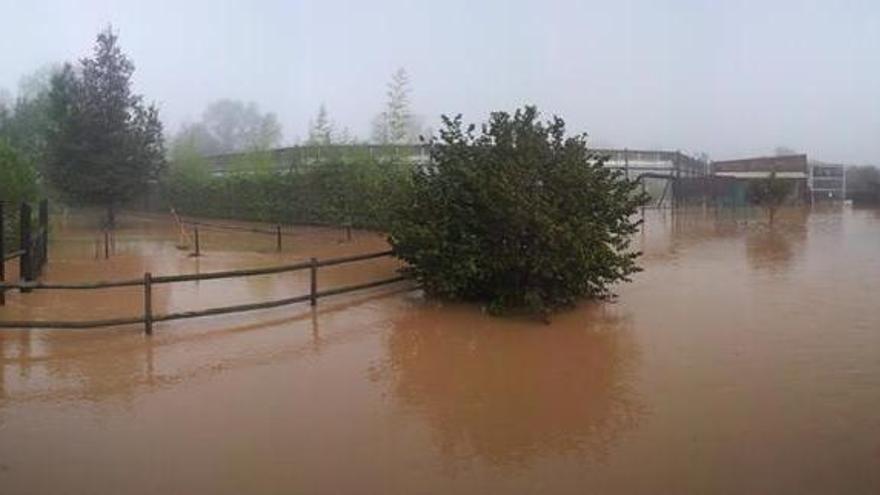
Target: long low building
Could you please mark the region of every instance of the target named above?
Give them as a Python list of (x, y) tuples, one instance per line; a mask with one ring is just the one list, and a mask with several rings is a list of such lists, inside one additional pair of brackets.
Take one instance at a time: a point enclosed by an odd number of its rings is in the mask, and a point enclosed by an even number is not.
[[(259, 153), (259, 161), (269, 163), (271, 168), (281, 171), (285, 171), (299, 165), (309, 165), (331, 156), (367, 156), (380, 159), (393, 158), (406, 160), (415, 163), (426, 163), (429, 159), (430, 153), (427, 145), (365, 145), (298, 146), (278, 148)], [(666, 174), (672, 177), (684, 177), (705, 176), (708, 170), (708, 163), (697, 159), (678, 151), (653, 150), (605, 149), (592, 149), (593, 153), (606, 159), (604, 166), (625, 171), (632, 179), (644, 173)], [(246, 171), (252, 154), (244, 153), (231, 153), (207, 157), (215, 175), (222, 175), (234, 171)]]
[(713, 176), (737, 179), (746, 181), (754, 179), (761, 179), (768, 178), (774, 171), (777, 178), (796, 182), (793, 196), (812, 202), (826, 200), (844, 200), (846, 193), (846, 185), (844, 165), (840, 165), (820, 163), (810, 163), (806, 154), (791, 155), (719, 161), (713, 162), (711, 167)]

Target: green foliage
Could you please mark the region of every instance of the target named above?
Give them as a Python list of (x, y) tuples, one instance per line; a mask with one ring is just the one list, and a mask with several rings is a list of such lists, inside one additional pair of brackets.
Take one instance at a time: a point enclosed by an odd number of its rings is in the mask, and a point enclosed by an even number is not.
[(0, 139), (0, 199), (10, 205), (23, 201), (31, 201), (36, 199), (38, 189), (36, 172), (32, 164), (20, 156), (18, 152), (4, 140)]
[(768, 212), (770, 224), (774, 222), (775, 215), (778, 208), (784, 204), (793, 191), (794, 182), (778, 178), (775, 171), (772, 170), (768, 178), (755, 180), (750, 183), (748, 191), (749, 197), (752, 203), (765, 209)]
[(564, 123), (559, 117), (543, 124), (535, 107), (527, 107), (511, 115), (502, 112), (494, 113), (477, 136), (472, 125), (465, 130), (460, 117), (445, 118), (439, 141), (432, 146), (432, 163), (414, 170), (412, 192), (392, 226), (390, 240), (399, 255), (429, 294), (447, 298), (486, 302), (494, 313), (518, 307), (542, 314), (575, 303), (580, 297), (611, 297), (610, 286), (638, 271), (636, 260), (639, 253), (629, 251), (630, 238), (639, 224), (632, 218), (645, 198), (636, 192), (637, 184), (602, 166), (603, 159), (591, 163), (584, 136), (566, 137)]
[(7, 251), (11, 251), (10, 246), (17, 246), (18, 238), (17, 219), (18, 203), (25, 201), (32, 201), (36, 199), (38, 194), (38, 187), (37, 174), (31, 163), (25, 159), (10, 145), (4, 139), (0, 139), (0, 201), (5, 202), (5, 229), (7, 245)]
[(47, 66), (21, 79), (17, 97), (14, 102), (7, 105), (0, 103), (0, 138), (6, 139), (9, 145), (16, 149), (21, 158), (35, 165), (40, 164), (45, 156), (47, 134), (51, 125), (49, 101), (49, 85), (51, 78), (59, 69), (53, 66)]
[(171, 148), (171, 166), (169, 172), (171, 179), (167, 181), (180, 189), (174, 193), (180, 195), (185, 195), (195, 191), (208, 182), (211, 176), (209, 163), (198, 150), (198, 144), (195, 139), (177, 139)]
[(117, 36), (109, 29), (98, 35), (93, 58), (82, 59), (78, 71), (68, 64), (53, 77), (50, 95), (50, 113), (53, 123), (48, 138), (48, 153), (45, 170), (47, 179), (69, 202), (80, 204), (100, 205), (107, 208), (111, 224), (114, 208), (144, 189), (150, 180), (157, 178), (164, 166), (164, 146), (161, 125), (156, 107), (143, 105), (141, 96), (132, 94), (130, 87), (134, 66), (117, 45)]
[(224, 176), (210, 177), (204, 181), (186, 180), (185, 175), (172, 173), (167, 176), (164, 189), (168, 202), (180, 212), (193, 215), (287, 223), (322, 224), (351, 224), (358, 227), (386, 229), (390, 223), (394, 205), (405, 192), (409, 179), (409, 166), (398, 162), (374, 160), (365, 154), (330, 154), (316, 163), (283, 172), (271, 170), (254, 171), (253, 163), (241, 164), (241, 170)]

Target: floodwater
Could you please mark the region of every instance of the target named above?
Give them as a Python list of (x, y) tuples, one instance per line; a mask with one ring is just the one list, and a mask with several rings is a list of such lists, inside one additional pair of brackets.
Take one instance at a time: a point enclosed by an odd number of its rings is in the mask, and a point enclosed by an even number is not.
[[(772, 230), (756, 212), (699, 210), (649, 212), (644, 231), (636, 236), (645, 270), (619, 289), (616, 303), (588, 303), (554, 317), (550, 325), (519, 318), (492, 318), (475, 306), (428, 302), (406, 283), (320, 301), (316, 311), (303, 304), (259, 312), (158, 324), (150, 338), (137, 326), (85, 331), (0, 331), (0, 494), (230, 493), (464, 493), (851, 493), (880, 493), (880, 210), (827, 209), (782, 211)], [(58, 228), (44, 280), (79, 281), (250, 267), (385, 249), (381, 235), (358, 231), (349, 243), (340, 231), (296, 227), (280, 253), (274, 252), (274, 238), (233, 232), (202, 231), (203, 258), (193, 258), (175, 247), (177, 237), (168, 222), (127, 218), (117, 236), (114, 256), (95, 260), (95, 234), (71, 219)], [(157, 313), (289, 297), (307, 291), (307, 273), (159, 286), (153, 302)], [(139, 315), (143, 298), (138, 288), (93, 292), (9, 293), (0, 319), (86, 319)], [(393, 260), (375, 260), (321, 271), (321, 288), (391, 276), (397, 266)]]

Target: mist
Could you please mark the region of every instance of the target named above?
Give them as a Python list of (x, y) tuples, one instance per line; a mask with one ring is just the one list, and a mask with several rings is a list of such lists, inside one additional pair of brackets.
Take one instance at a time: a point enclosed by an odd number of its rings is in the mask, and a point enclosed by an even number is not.
[(766, 1), (714, 2), (709, 0), (594, 2), (561, 1), (421, 2), (387, 1), (361, 2), (328, 1), (318, 2), (178, 2), (46, 1), (25, 3), (3, 0), (4, 46), (0, 63), (0, 87), (14, 96), (21, 79), (47, 65), (72, 61), (89, 54), (97, 32), (110, 24), (119, 34), (122, 48), (136, 64), (134, 90), (157, 102), (168, 135), (199, 119), (210, 102), (226, 98), (256, 103), (262, 111), (275, 113), (283, 131), (283, 144), (301, 143), (322, 103), (333, 121), (363, 140), (369, 139), (371, 119), (382, 110), (389, 77), (403, 66), (410, 77), (412, 111), (435, 128), (440, 114), (463, 114), (468, 121), (483, 121), (488, 113), (534, 103), (545, 113), (565, 117), (570, 132), (589, 132), (592, 145), (608, 147), (655, 148), (708, 153), (714, 160), (770, 153), (781, 145), (819, 160), (854, 164), (880, 163), (880, 3), (868, 1)]

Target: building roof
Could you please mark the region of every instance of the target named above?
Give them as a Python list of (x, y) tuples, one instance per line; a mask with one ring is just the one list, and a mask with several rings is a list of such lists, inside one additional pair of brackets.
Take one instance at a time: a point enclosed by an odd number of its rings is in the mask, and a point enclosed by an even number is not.
[(805, 178), (808, 171), (807, 157), (804, 153), (799, 155), (778, 156), (770, 157), (762, 157), (712, 162), (712, 170), (714, 174), (749, 173), (753, 173), (760, 172), (769, 175), (769, 172), (774, 171), (778, 173), (801, 173)]

